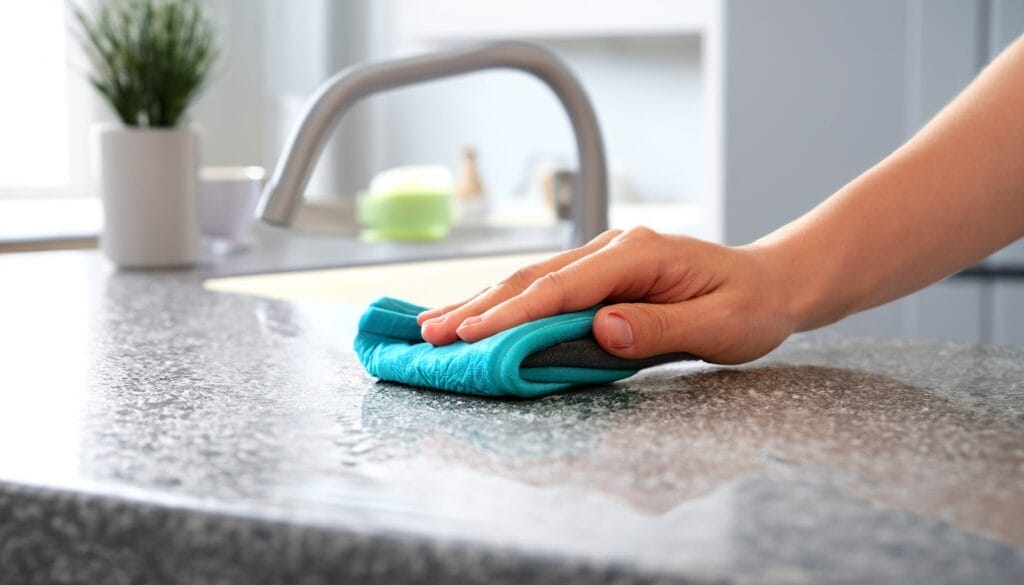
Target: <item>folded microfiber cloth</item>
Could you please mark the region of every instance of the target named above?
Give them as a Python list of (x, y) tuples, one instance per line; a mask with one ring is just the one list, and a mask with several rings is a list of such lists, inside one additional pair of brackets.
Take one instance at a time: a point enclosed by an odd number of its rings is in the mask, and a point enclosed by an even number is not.
[(648, 366), (683, 359), (695, 359), (687, 354), (673, 354), (647, 360), (627, 360), (607, 354), (591, 337), (591, 327), (597, 308), (552, 316), (515, 327), (471, 344), (461, 341), (446, 346), (433, 346), (422, 339), (415, 317), (426, 308), (393, 298), (384, 297), (372, 303), (360, 320), (355, 349), (360, 361), (370, 374), (384, 380), (475, 395), (534, 397), (562, 390), (574, 385), (608, 383), (625, 378)]

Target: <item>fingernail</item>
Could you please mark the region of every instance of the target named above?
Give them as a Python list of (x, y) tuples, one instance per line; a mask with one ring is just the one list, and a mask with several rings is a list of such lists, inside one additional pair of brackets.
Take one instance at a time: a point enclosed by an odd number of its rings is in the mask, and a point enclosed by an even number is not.
[(448, 319), (448, 315), (442, 315), (437, 317), (431, 318), (424, 322), (424, 324), (437, 325), (443, 323)]
[(440, 309), (430, 309), (432, 310), (425, 311), (421, 313), (417, 316), (418, 321), (422, 323), (429, 321), (436, 318), (441, 315)]
[(478, 324), (483, 320), (480, 316), (474, 316), (466, 319), (462, 322), (458, 329), (463, 329)]
[(623, 349), (631, 347), (634, 341), (632, 330), (627, 320), (621, 314), (615, 313), (609, 313), (606, 317), (606, 328), (608, 335), (609, 343), (612, 348)]

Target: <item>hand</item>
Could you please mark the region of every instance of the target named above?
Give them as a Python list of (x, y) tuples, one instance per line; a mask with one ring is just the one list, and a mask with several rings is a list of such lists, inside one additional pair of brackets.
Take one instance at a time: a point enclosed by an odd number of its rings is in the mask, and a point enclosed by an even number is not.
[(644, 227), (624, 232), (612, 229), (585, 245), (521, 269), (507, 279), (462, 302), (422, 312), (418, 318), (424, 340), (439, 346), (461, 339), (472, 343), (514, 326), (551, 315), (585, 309), (601, 303), (614, 303), (601, 308), (594, 319), (593, 334), (605, 351), (623, 358), (640, 358), (672, 352), (688, 352), (715, 363), (739, 363), (755, 359), (772, 350), (797, 328), (786, 301), (785, 280), (774, 268), (766, 250), (755, 246), (732, 248), (686, 237), (660, 234)]

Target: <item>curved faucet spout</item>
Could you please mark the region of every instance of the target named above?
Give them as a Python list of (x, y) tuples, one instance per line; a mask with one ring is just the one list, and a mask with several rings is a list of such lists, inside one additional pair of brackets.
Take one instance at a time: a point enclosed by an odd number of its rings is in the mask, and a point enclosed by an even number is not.
[(579, 172), (573, 193), (571, 209), (572, 230), (568, 246), (580, 246), (607, 229), (607, 175), (604, 148), (594, 110), (581, 84), (560, 59), (550, 52), (535, 45), (519, 42), (499, 42), (438, 53), (354, 66), (343, 71), (328, 80), (312, 98), (296, 129), (291, 136), (265, 189), (258, 212), (264, 221), (281, 225), (290, 225), (301, 202), (307, 184), (331, 131), (343, 114), (361, 99), (376, 93), (413, 84), (487, 69), (508, 68), (530, 73), (548, 85), (566, 110), (574, 132), (578, 150)]

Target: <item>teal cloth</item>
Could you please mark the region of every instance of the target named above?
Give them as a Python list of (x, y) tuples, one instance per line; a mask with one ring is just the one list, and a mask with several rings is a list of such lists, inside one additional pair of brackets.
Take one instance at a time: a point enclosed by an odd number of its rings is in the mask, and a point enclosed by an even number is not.
[(355, 342), (355, 350), (362, 364), (371, 375), (384, 380), (474, 395), (536, 397), (568, 388), (575, 385), (609, 383), (635, 374), (638, 369), (603, 369), (565, 366), (524, 368), (520, 365), (526, 357), (538, 351), (562, 342), (579, 339), (589, 335), (596, 309), (558, 315), (527, 323), (473, 343), (460, 341), (444, 346), (433, 346), (422, 339), (415, 317), (426, 308), (396, 299), (384, 297), (372, 303), (361, 318)]

